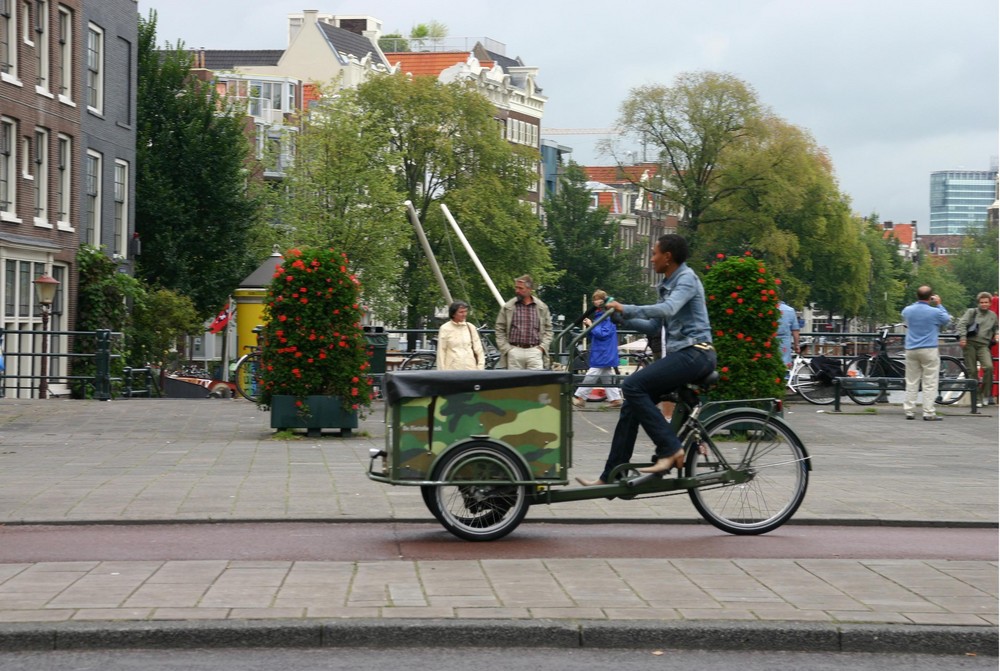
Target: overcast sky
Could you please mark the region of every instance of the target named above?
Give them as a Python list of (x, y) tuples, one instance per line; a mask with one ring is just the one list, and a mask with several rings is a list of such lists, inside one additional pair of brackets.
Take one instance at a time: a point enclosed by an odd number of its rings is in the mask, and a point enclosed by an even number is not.
[[(450, 39), (488, 37), (506, 44), (506, 54), (540, 69), (538, 80), (547, 98), (543, 128), (609, 128), (615, 123), (620, 105), (632, 87), (653, 83), (670, 84), (679, 72), (706, 70), (729, 72), (750, 84), (773, 113), (808, 131), (832, 156), (841, 190), (848, 194), (856, 212), (898, 222), (917, 221), (925, 233), (929, 216), (929, 176), (932, 171), (956, 169), (987, 170), (997, 163), (999, 86), (998, 0), (750, 0), (617, 0), (509, 0), (505, 2), (428, 0), (138, 0), (143, 17), (153, 8), (158, 14), (157, 40), (213, 49), (280, 49), (287, 46), (287, 14), (310, 9), (337, 15), (368, 15), (382, 21), (383, 31), (407, 34), (414, 24), (435, 20), (447, 26)], [(574, 149), (573, 159), (587, 165), (610, 164), (593, 151), (597, 135), (561, 136), (551, 138)]]

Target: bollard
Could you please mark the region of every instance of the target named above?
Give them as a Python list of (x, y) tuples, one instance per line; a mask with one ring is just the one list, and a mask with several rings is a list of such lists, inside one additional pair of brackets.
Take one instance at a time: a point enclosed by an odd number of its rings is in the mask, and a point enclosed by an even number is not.
[(106, 401), (111, 399), (111, 377), (110, 373), (111, 355), (111, 331), (106, 329), (96, 330), (95, 366), (96, 367), (94, 385), (95, 390), (94, 399)]

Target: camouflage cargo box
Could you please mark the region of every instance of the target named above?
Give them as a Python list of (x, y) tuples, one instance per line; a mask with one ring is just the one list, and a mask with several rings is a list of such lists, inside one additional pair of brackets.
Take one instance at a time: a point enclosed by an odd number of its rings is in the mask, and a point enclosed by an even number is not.
[(508, 446), (523, 458), (533, 478), (550, 484), (565, 483), (571, 461), (572, 427), (571, 401), (573, 375), (563, 372), (537, 371), (435, 371), (398, 371), (386, 376), (384, 388), (386, 399), (386, 474), (391, 482), (402, 484), (431, 479), (433, 465), (439, 455), (453, 445), (471, 439), (485, 439)]

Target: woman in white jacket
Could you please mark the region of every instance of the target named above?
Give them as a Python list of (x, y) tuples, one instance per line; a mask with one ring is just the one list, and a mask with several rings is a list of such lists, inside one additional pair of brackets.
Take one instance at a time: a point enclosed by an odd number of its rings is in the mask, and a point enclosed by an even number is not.
[(468, 304), (462, 301), (456, 301), (449, 306), (449, 321), (442, 325), (438, 334), (437, 344), (436, 365), (438, 370), (484, 370), (485, 358), (480, 336), (477, 330), (466, 321), (469, 309)]

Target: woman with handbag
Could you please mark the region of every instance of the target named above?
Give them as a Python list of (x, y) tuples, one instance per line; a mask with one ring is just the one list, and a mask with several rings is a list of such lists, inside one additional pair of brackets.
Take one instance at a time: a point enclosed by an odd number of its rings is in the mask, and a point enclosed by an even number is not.
[(989, 292), (982, 292), (977, 295), (977, 307), (968, 309), (957, 322), (957, 329), (960, 337), (959, 344), (962, 348), (966, 367), (969, 375), (977, 375), (977, 362), (982, 371), (982, 376), (979, 387), (980, 406), (997, 403), (991, 394), (992, 390), (993, 365), (990, 347), (996, 338), (998, 329), (998, 317), (990, 308), (993, 297)]
[(469, 305), (463, 301), (455, 301), (449, 307), (450, 320), (440, 327), (437, 342), (436, 366), (438, 370), (483, 370), (485, 363), (485, 357), (480, 336), (477, 330), (466, 321), (469, 309)]

